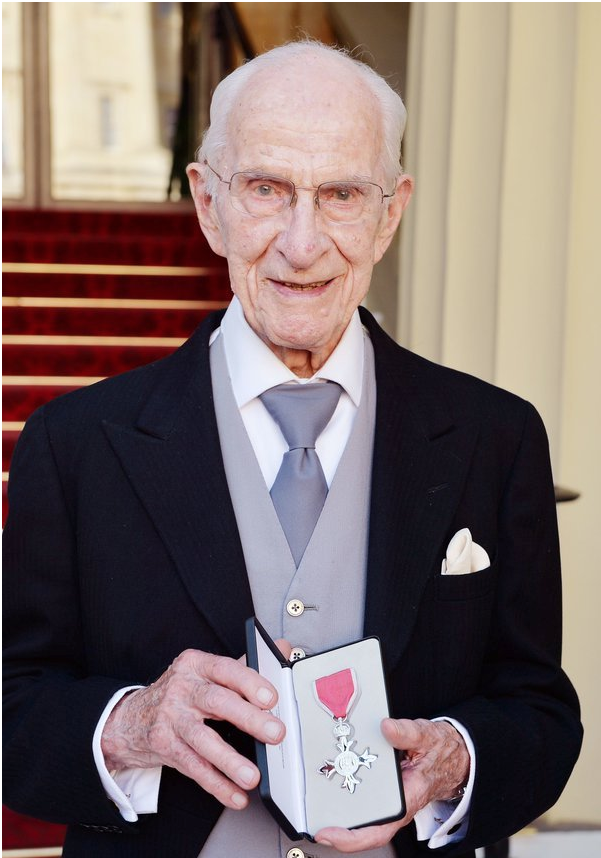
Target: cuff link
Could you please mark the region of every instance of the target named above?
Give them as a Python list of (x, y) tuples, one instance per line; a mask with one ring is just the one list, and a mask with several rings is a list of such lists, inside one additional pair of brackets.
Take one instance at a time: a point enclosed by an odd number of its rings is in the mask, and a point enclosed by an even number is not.
[(466, 791), (466, 786), (462, 786), (457, 789), (455, 794), (449, 798), (444, 800), (450, 803), (460, 803), (463, 799), (465, 795)]

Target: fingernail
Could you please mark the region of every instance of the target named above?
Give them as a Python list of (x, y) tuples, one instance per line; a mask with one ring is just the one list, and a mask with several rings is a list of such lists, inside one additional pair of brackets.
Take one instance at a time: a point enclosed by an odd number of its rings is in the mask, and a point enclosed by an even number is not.
[(272, 702), (273, 698), (273, 694), (267, 687), (263, 687), (258, 690), (257, 694), (257, 698), (260, 703), (264, 704), (268, 704)]
[(274, 721), (270, 721), (265, 726), (265, 735), (270, 739), (275, 740), (279, 738), (281, 734), (281, 727), (279, 723)]
[(242, 793), (234, 793), (231, 797), (232, 801), (237, 807), (242, 808), (246, 807), (247, 803), (247, 797)]
[(315, 841), (320, 845), (328, 847), (332, 846), (332, 844), (330, 841), (326, 840), (319, 839), (319, 840)]
[(249, 785), (253, 783), (255, 778), (255, 771), (248, 766), (244, 766), (239, 769), (238, 774), (240, 780)]

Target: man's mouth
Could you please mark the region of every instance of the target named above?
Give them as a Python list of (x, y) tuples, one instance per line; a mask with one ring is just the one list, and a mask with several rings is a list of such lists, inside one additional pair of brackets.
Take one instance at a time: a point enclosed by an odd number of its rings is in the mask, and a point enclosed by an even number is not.
[(320, 288), (330, 283), (331, 279), (323, 280), (305, 284), (296, 283), (287, 281), (274, 281), (278, 284), (294, 291), (304, 292), (305, 291), (312, 291)]

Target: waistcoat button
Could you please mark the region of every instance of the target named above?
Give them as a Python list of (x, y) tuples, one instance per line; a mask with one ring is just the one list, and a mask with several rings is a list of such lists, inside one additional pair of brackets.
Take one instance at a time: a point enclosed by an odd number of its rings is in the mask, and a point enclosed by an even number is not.
[(289, 615), (295, 617), (302, 615), (305, 609), (305, 605), (301, 600), (297, 599), (291, 599), (286, 605), (286, 610)]

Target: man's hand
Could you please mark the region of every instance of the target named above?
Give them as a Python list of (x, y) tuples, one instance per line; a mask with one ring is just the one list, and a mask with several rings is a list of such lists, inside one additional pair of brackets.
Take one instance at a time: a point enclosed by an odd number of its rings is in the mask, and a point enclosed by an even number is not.
[(337, 828), (324, 828), (316, 834), (316, 841), (324, 845), (331, 845), (342, 852), (349, 853), (381, 847), (387, 844), (400, 828), (411, 822), (416, 812), (434, 800), (450, 799), (456, 795), (459, 787), (467, 781), (470, 761), (469, 754), (462, 737), (449, 722), (431, 722), (427, 720), (385, 719), (382, 723), (382, 732), (392, 746), (405, 752), (401, 765), (407, 813), (405, 817), (398, 822), (352, 830)]
[(174, 768), (195, 781), (227, 807), (241, 809), (247, 805), (248, 797), (243, 790), (255, 788), (260, 777), (257, 767), (222, 739), (205, 721), (209, 719), (226, 721), (261, 741), (276, 745), (284, 738), (285, 726), (268, 711), (277, 701), (277, 692), (270, 683), (241, 661), (196, 650), (187, 650), (180, 655), (157, 681), (148, 687), (131, 692), (120, 701), (110, 715), (103, 731), (101, 745), (108, 770), (147, 768), (166, 765)]

